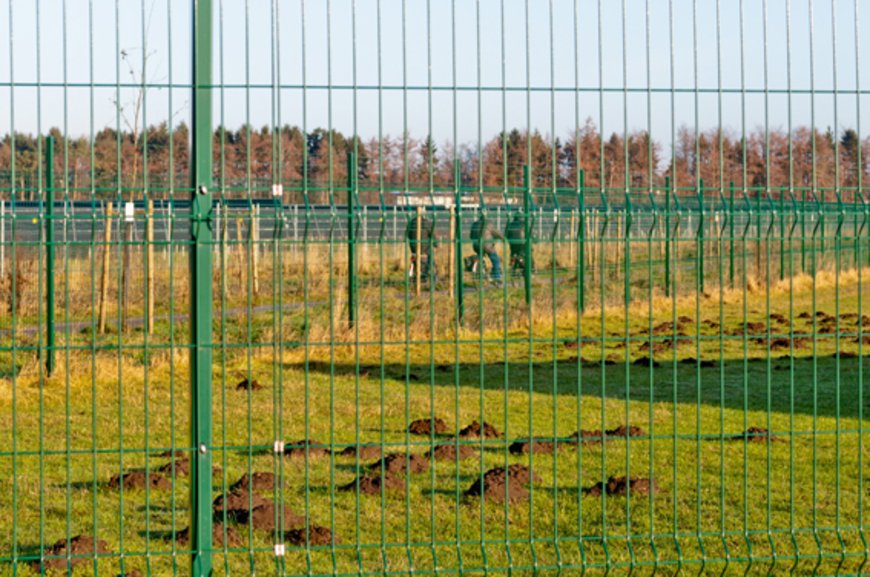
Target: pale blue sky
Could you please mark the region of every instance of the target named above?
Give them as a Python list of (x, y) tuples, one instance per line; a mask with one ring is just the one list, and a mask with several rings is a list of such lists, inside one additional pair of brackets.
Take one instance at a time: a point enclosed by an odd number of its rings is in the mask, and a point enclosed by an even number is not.
[[(248, 120), (257, 127), (274, 122), (279, 112), (272, 109), (273, 47), (280, 78), (280, 122), (312, 128), (331, 124), (327, 86), (332, 83), (331, 125), (346, 133), (400, 135), (406, 126), (412, 135), (422, 137), (431, 129), (439, 144), (456, 136), (464, 144), (489, 139), (504, 127), (532, 127), (565, 139), (574, 129), (578, 104), (581, 125), (588, 116), (607, 133), (632, 129), (651, 127), (654, 139), (669, 145), (672, 126), (713, 127), (722, 124), (739, 134), (744, 117), (747, 128), (787, 128), (790, 109), (794, 126), (811, 123), (809, 14), (812, 5), (814, 44), (815, 125), (823, 130), (835, 124), (833, 50), (836, 46), (837, 127), (855, 126), (857, 117), (856, 72), (861, 72), (863, 92), (870, 77), (866, 39), (860, 46), (860, 71), (856, 65), (855, 14), (858, 8), (861, 35), (867, 37), (870, 0), (743, 0), (744, 59), (740, 50), (740, 0), (719, 0), (721, 40), (717, 43), (717, 0), (401, 0), (380, 0), (380, 56), (378, 51), (377, 0), (215, 0), (215, 79), (226, 86), (223, 100), (216, 98), (215, 121), (235, 127)], [(126, 51), (140, 70), (143, 44), (147, 45), (149, 83), (174, 84), (176, 88), (154, 87), (147, 91), (147, 123), (189, 116), (190, 2), (179, 0), (0, 0), (0, 133), (7, 132), (14, 118), (15, 129), (29, 132), (67, 126), (70, 134), (89, 134), (92, 121), (95, 129), (116, 125), (114, 101), (119, 50)], [(787, 5), (791, 8), (791, 68), (793, 97), (776, 92), (787, 89)], [(305, 55), (306, 113), (303, 121), (303, 47), (301, 15), (305, 9)], [(767, 10), (767, 107), (764, 91), (764, 6)], [(670, 6), (673, 10), (674, 94), (671, 90)], [(354, 103), (354, 41), (352, 28), (354, 5), (356, 14), (356, 109)], [(135, 91), (122, 88), (121, 101), (131, 102)], [(653, 95), (646, 94), (648, 60)], [(129, 82), (129, 74), (121, 61), (121, 82)], [(860, 111), (868, 109), (867, 95), (860, 96)], [(743, 107), (741, 71), (748, 91)], [(837, 36), (834, 44), (832, 14), (836, 14)], [(651, 36), (646, 36), (648, 5)], [(720, 72), (723, 94), (716, 94)], [(408, 84), (406, 106), (401, 85)], [(63, 93), (64, 72), (70, 87)], [(707, 92), (695, 97), (696, 85)], [(626, 101), (622, 88), (632, 90)], [(90, 82), (98, 84), (91, 97)], [(599, 46), (603, 64), (599, 75)]]

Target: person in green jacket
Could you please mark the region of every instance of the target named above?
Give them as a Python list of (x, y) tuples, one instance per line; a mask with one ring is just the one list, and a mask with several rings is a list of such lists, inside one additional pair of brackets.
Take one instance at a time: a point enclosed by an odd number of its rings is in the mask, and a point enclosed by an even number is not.
[[(506, 236), (509, 243), (511, 258), (511, 273), (523, 270), (525, 265), (525, 222), (523, 217), (520, 213), (516, 213), (509, 221), (506, 228)], [(531, 271), (534, 271), (534, 261), (532, 257), (531, 262)]]
[(435, 222), (430, 216), (423, 215), (421, 219), (420, 229), (420, 247), (417, 246), (417, 224), (418, 216), (415, 215), (409, 220), (406, 231), (406, 237), (409, 243), (410, 250), (413, 264), (420, 263), (421, 269), (421, 276), (428, 278), (431, 272), (433, 279), (436, 277), (437, 271), (435, 267), (435, 262), (432, 256), (432, 251), (438, 245), (434, 236)]
[(491, 277), (493, 281), (501, 281), (502, 276), (500, 259), (498, 254), (495, 249), (495, 240), (504, 240), (502, 234), (489, 223), (485, 215), (481, 215), (472, 225), (471, 230), (471, 238), (475, 255), (480, 259), (484, 254), (488, 257), (491, 263)]

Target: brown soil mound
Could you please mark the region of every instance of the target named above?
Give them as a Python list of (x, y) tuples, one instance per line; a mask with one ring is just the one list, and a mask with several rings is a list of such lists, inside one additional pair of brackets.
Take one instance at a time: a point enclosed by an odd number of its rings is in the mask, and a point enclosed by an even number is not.
[(163, 476), (155, 473), (151, 473), (147, 475), (145, 471), (133, 471), (122, 474), (124, 475), (117, 474), (112, 477), (107, 486), (112, 489), (118, 489), (123, 485), (124, 490), (140, 489), (143, 490), (149, 485), (151, 489), (162, 490), (171, 490), (172, 487), (170, 481)]
[(448, 428), (444, 420), (440, 418), (434, 417), (430, 419), (419, 419), (411, 422), (408, 428), (408, 432), (412, 434), (428, 436), (432, 434), (447, 434)]
[(309, 525), (307, 535), (305, 528), (293, 529), (285, 533), (286, 540), (293, 546), (299, 547), (307, 545), (318, 546), (322, 546), (340, 542), (337, 538), (334, 538), (333, 534), (329, 529), (315, 525)]
[(812, 317), (811, 313), (807, 311), (806, 311), (799, 313), (796, 318), (803, 320), (811, 319)]
[(683, 365), (698, 365), (702, 368), (712, 368), (716, 366), (716, 361), (710, 360), (701, 360), (699, 364), (698, 361), (695, 357), (686, 357), (678, 362)]
[[(509, 451), (513, 454), (518, 455), (531, 454), (553, 454), (556, 450), (557, 444), (553, 441), (547, 441), (533, 438), (529, 440), (520, 440), (516, 441), (509, 446)], [(563, 442), (558, 445), (560, 447), (568, 443)]]
[(254, 472), (250, 475), (246, 473), (229, 488), (232, 493), (246, 493), (251, 490), (266, 491), (274, 490), (275, 484), (275, 474), (268, 472)]
[(367, 460), (377, 459), (381, 457), (383, 453), (383, 448), (379, 445), (360, 445), (358, 446), (351, 446), (347, 447), (338, 453), (339, 456), (349, 458), (356, 458), (358, 454), (360, 460)]
[(306, 454), (306, 447), (310, 458), (315, 458), (329, 455), (329, 450), (325, 444), (315, 440), (310, 440), (302, 439), (290, 443), (286, 443), (284, 452), (285, 456), (292, 458), (305, 458)]
[(462, 438), (480, 438), (493, 439), (501, 437), (501, 435), (497, 429), (489, 423), (485, 422), (481, 425), (478, 421), (475, 420), (467, 426), (460, 430), (459, 435)]
[(479, 453), (472, 447), (467, 445), (459, 444), (457, 449), (457, 444), (441, 444), (425, 454), (426, 457), (438, 461), (451, 461), (462, 460), (474, 457)]
[[(67, 567), (67, 554), (76, 556), (69, 561), (73, 567), (87, 564), (92, 562), (92, 554), (108, 554), (113, 553), (106, 542), (87, 535), (80, 535), (70, 539), (68, 543), (66, 539), (59, 540), (46, 550), (46, 556), (58, 557), (44, 560), (45, 571), (64, 571)], [(35, 561), (33, 565), (34, 571), (39, 571), (40, 561)]]
[(413, 474), (425, 472), (429, 467), (429, 461), (425, 456), (416, 454), (405, 455), (404, 453), (392, 453), (382, 459), (370, 464), (368, 468), (373, 471), (380, 471), (382, 462), (384, 472), (403, 474), (408, 470)]
[(694, 319), (690, 317), (683, 315), (684, 316), (679, 316), (677, 320), (678, 324), (690, 324), (694, 323)]
[(636, 366), (645, 367), (661, 367), (660, 363), (646, 356), (641, 356), (631, 363)]
[(772, 442), (784, 442), (786, 441), (770, 433), (767, 429), (759, 427), (750, 427), (743, 433), (733, 436), (732, 439), (736, 441), (745, 439), (746, 442), (755, 443), (766, 443), (768, 439)]
[(664, 335), (671, 334), (675, 331), (677, 327), (673, 322), (665, 321), (655, 326), (652, 331), (652, 335)]
[[(276, 507), (274, 503), (270, 501), (265, 501), (264, 503), (256, 507), (250, 511), (246, 510), (233, 511), (232, 519), (241, 524), (245, 525), (250, 523), (254, 529), (265, 531), (274, 531), (276, 527)], [(304, 527), (305, 521), (304, 517), (299, 515), (289, 507), (286, 504), (283, 509), (283, 529), (286, 530), (295, 528)]]
[(506, 497), (509, 502), (528, 499), (529, 494), (521, 481), (511, 475), (503, 468), (490, 470), (474, 482), (465, 493), (465, 497), (478, 497), (483, 496), (485, 500), (504, 503)]
[[(541, 482), (540, 477), (531, 470), (528, 466), (520, 464), (514, 464), (507, 467), (507, 473), (510, 478), (524, 485)], [(489, 470), (490, 473), (505, 471), (503, 467), (499, 467)]]
[(648, 435), (642, 428), (632, 425), (628, 427), (621, 425), (620, 426), (603, 432), (600, 430), (581, 430), (571, 436), (579, 441), (582, 444), (598, 444), (605, 440), (611, 440), (611, 438), (638, 437), (644, 437)]
[[(174, 474), (177, 476), (184, 477), (189, 475), (190, 471), (190, 460), (187, 456), (174, 460)], [(157, 469), (159, 472), (171, 475), (173, 474), (173, 462), (169, 462), (161, 466)]]
[(236, 390), (249, 390), (254, 391), (259, 390), (263, 388), (261, 384), (256, 380), (249, 380), (245, 378), (236, 385)]
[(671, 351), (674, 345), (674, 340), (670, 339), (652, 342), (647, 341), (640, 346), (638, 350), (641, 352), (652, 352), (654, 355)]
[(747, 333), (752, 334), (757, 334), (765, 332), (767, 327), (764, 323), (760, 322), (746, 322), (741, 325), (741, 330)]
[[(187, 477), (190, 473), (191, 463), (189, 457), (182, 457), (174, 460), (174, 474), (178, 477)], [(168, 476), (173, 476), (173, 463), (171, 462), (158, 467), (157, 471)], [(219, 466), (213, 464), (212, 471), (212, 476), (217, 478), (221, 476), (223, 471)]]
[(784, 315), (777, 313), (771, 313), (769, 316), (769, 321), (784, 324), (788, 324), (789, 320)]
[(645, 478), (631, 478), (629, 479), (624, 476), (616, 477), (610, 476), (607, 482), (599, 482), (592, 486), (583, 489), (583, 494), (594, 497), (599, 497), (603, 492), (611, 496), (642, 495), (648, 495), (652, 492), (654, 494), (660, 492), (653, 479)]
[(226, 510), (228, 514), (238, 511), (245, 511), (252, 510), (259, 506), (266, 504), (268, 502), (259, 495), (241, 491), (237, 492), (232, 492), (225, 495), (220, 495), (213, 501), (213, 508), (216, 514)]
[(610, 437), (642, 437), (648, 434), (640, 427), (632, 425), (628, 427), (621, 425), (613, 429), (605, 430), (606, 435)]
[[(224, 529), (223, 524), (219, 522), (213, 523), (212, 539), (214, 547), (224, 547)], [(242, 539), (234, 527), (228, 526), (226, 529), (227, 542), (226, 547), (239, 547), (243, 543)], [(176, 533), (176, 542), (181, 547), (187, 547), (190, 540), (189, 535), (190, 531), (189, 526)]]
[(387, 472), (382, 476), (375, 472), (361, 476), (348, 484), (339, 487), (339, 491), (352, 492), (356, 492), (358, 482), (360, 494), (369, 495), (380, 495), (383, 487), (384, 492), (405, 492), (405, 482), (401, 476)]

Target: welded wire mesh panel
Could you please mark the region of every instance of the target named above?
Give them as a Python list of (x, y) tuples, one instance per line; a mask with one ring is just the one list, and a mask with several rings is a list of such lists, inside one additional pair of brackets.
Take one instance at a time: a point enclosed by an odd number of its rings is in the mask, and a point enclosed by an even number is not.
[(864, 356), (870, 322), (864, 303), (868, 261), (867, 138), (862, 119), (866, 3), (859, 0), (622, 0), (199, 0), (195, 2), (82, 0), (0, 1), (0, 416), (0, 576), (50, 573), (360, 575), (405, 574), (563, 574), (857, 575), (867, 572)]

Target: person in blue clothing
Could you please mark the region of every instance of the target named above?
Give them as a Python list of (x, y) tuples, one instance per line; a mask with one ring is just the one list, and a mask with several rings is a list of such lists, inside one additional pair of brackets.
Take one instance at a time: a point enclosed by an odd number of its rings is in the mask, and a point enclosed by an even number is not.
[(495, 249), (495, 240), (504, 240), (503, 235), (488, 222), (486, 216), (482, 214), (472, 225), (471, 230), (471, 238), (475, 254), (479, 260), (484, 254), (489, 258), (491, 265), (491, 270), (490, 275), (492, 280), (496, 282), (500, 282), (502, 278), (501, 265), (499, 256)]

